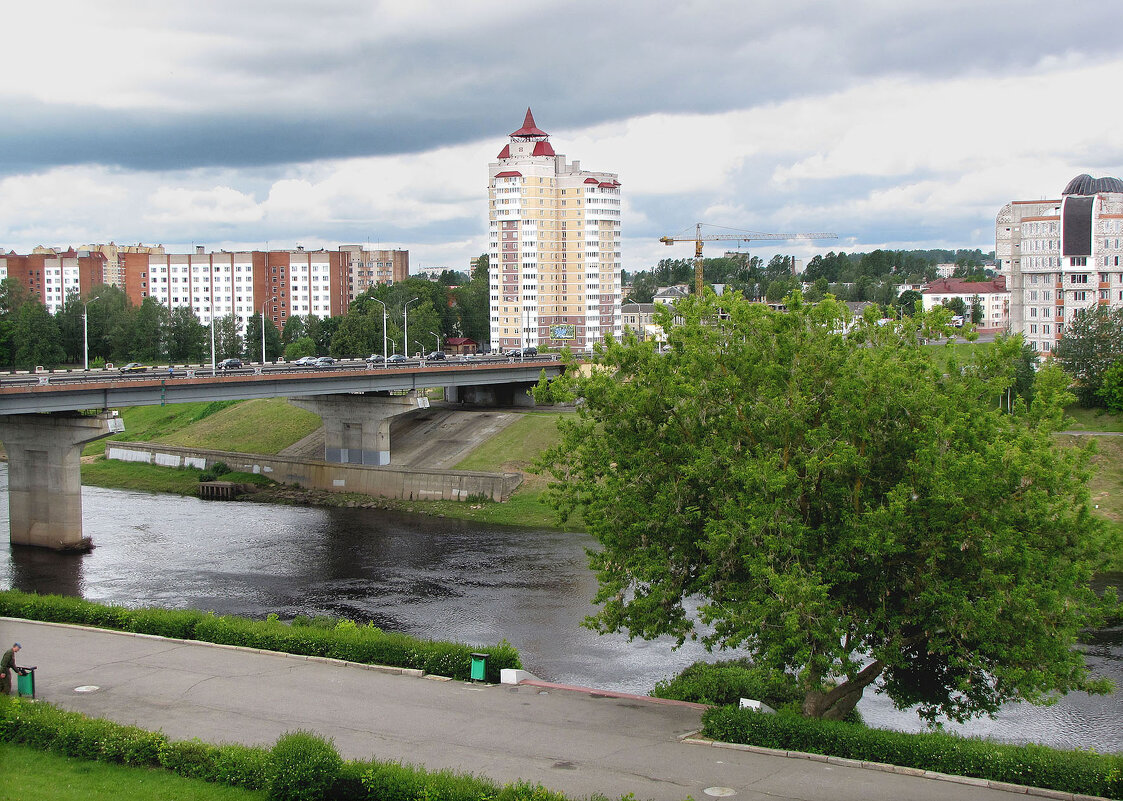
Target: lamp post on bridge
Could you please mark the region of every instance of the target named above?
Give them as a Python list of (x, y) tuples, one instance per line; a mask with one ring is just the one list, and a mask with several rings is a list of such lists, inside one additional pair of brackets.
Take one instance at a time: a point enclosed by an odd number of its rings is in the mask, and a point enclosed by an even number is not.
[(383, 364), (385, 364), (388, 357), (388, 350), (387, 343), (388, 339), (387, 332), (388, 308), (386, 303), (377, 299), (372, 297), (371, 299), (380, 304), (383, 308)]
[(408, 347), (408, 308), (409, 304), (420, 300), (420, 298), (413, 298), (403, 304), (404, 329), (403, 332), (404, 335), (403, 340), (403, 352), (406, 357), (409, 358)]
[(83, 314), (83, 327), (84, 349), (84, 371), (88, 372), (89, 367), (88, 352), (88, 305), (100, 299), (99, 296), (95, 296), (83, 302), (84, 311)]
[(264, 367), (266, 360), (265, 316), (265, 308), (268, 303), (278, 300), (275, 295), (268, 300), (263, 302), (261, 323), (262, 331), (262, 366)]
[(441, 349), (441, 339), (440, 335), (435, 332), (430, 331), (429, 333), (435, 337), (435, 352), (440, 351)]

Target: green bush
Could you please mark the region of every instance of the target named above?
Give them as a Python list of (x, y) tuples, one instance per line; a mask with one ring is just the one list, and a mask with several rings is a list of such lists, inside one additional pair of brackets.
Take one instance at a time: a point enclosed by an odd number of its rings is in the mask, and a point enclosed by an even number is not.
[(210, 616), (195, 610), (170, 610), (154, 608), (129, 609), (129, 617), (126, 629), (130, 631), (177, 639), (191, 640), (195, 638), (195, 634), (198, 623)]
[(744, 658), (713, 663), (696, 662), (668, 681), (658, 682), (650, 694), (656, 697), (723, 706), (738, 706), (740, 698), (749, 698), (762, 701), (774, 709), (799, 708), (802, 696), (792, 677), (782, 672), (758, 667)]
[(284, 734), (273, 747), (271, 755), (271, 768), (268, 795), (274, 801), (319, 801), (328, 797), (339, 776), (343, 763), (332, 742), (310, 732), (298, 731)]
[(213, 471), (207, 470), (203, 470), (198, 475), (198, 482), (208, 482), (215, 481), (217, 477)]
[(225, 462), (219, 461), (213, 464), (210, 469), (215, 476), (222, 476), (231, 472), (231, 469)]
[(703, 715), (704, 734), (717, 740), (885, 763), (945, 773), (1118, 799), (1123, 798), (1123, 755), (1103, 755), (1088, 751), (1064, 751), (1037, 745), (1017, 746), (937, 732), (918, 734), (872, 729), (850, 723), (810, 719), (791, 714), (764, 714), (727, 707), (708, 709)]
[(351, 621), (325, 617), (299, 618), (289, 625), (272, 615), (263, 622), (232, 616), (221, 616), (191, 610), (131, 609), (94, 604), (81, 599), (61, 596), (45, 596), (9, 590), (0, 592), (0, 615), (28, 619), (81, 624), (134, 632), (305, 655), (321, 656), (361, 663), (417, 669), (430, 673), (465, 680), (470, 678), (471, 652), (489, 653), (485, 678), (489, 682), (498, 683), (501, 669), (522, 667), (517, 650), (506, 641), (490, 647), (419, 639), (404, 634), (385, 632), (372, 625), (358, 625)]

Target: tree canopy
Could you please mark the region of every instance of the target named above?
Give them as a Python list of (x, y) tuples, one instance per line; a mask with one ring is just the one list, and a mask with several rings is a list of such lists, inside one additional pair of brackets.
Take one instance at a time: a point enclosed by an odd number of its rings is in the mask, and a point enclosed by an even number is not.
[(923, 718), (963, 719), (995, 711), (1006, 701), (1044, 702), (1052, 692), (1105, 689), (1090, 679), (1081, 654), (1072, 647), (1079, 629), (1097, 621), (1110, 601), (1098, 599), (1088, 585), (1104, 529), (1088, 512), (1088, 452), (1054, 447), (1050, 434), (1062, 425), (1067, 379), (1050, 366), (1036, 374), (1033, 404), (998, 402), (1015, 382), (1021, 339), (1001, 339), (970, 363), (957, 364), (948, 352), (917, 344), (921, 335), (946, 322), (946, 308), (931, 321), (922, 314), (886, 325), (850, 319), (844, 305), (832, 299), (810, 306), (796, 293), (787, 299), (787, 313), (731, 297), (706, 296), (677, 303), (678, 326), (660, 309), (668, 352), (630, 336), (597, 347), (594, 367), (537, 387), (538, 397), (577, 399), (577, 413), (561, 422), (562, 442), (547, 452), (539, 466), (553, 475), (549, 496), (563, 517), (577, 511), (601, 547), (589, 552), (598, 579), (597, 610), (585, 623), (600, 632), (623, 631), (634, 637), (700, 638), (710, 648), (740, 650), (762, 668), (784, 671), (800, 692), (804, 715), (843, 718), (874, 683), (902, 708), (914, 707)]
[(1063, 367), (1076, 381), (1075, 390), (1082, 404), (1086, 406), (1102, 405), (1105, 401), (1101, 391), (1105, 373), (1116, 361), (1123, 359), (1123, 308), (1098, 305), (1089, 309), (1078, 312), (1066, 329), (1054, 352), (1057, 359)]

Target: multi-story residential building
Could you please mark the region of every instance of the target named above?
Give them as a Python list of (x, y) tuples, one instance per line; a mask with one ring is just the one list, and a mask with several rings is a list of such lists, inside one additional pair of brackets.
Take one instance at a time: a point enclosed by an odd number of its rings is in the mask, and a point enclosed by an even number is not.
[(1010, 293), (1010, 330), (1023, 334), (1030, 346), (1043, 353), (1051, 352), (1075, 313), (1099, 304), (1123, 307), (1123, 180), (1111, 177), (1095, 179), (1085, 173), (1071, 180), (1057, 200), (1013, 201), (1002, 207), (996, 218), (996, 254), (999, 271), (1006, 277)]
[(191, 254), (169, 254), (161, 247), (111, 248), (116, 261), (112, 278), (108, 273), (107, 246), (96, 246), (95, 250), (37, 253), (26, 256), (0, 255), (0, 277), (17, 277), (53, 312), (61, 307), (67, 293), (74, 292), (86, 296), (95, 285), (115, 282), (137, 306), (150, 296), (169, 308), (190, 307), (202, 324), (233, 314), (243, 329), (253, 315), (263, 312), (280, 328), (292, 315), (325, 317), (345, 314), (351, 301), (370, 286), (404, 280), (408, 275), (408, 250), (365, 250), (359, 245), (347, 245), (335, 250), (224, 251), (208, 253), (201, 245)]
[(977, 306), (981, 312), (981, 318), (978, 324), (979, 329), (990, 331), (1003, 331), (1009, 328), (1010, 293), (1006, 286), (1006, 280), (1004, 275), (990, 281), (980, 282), (971, 282), (955, 278), (939, 278), (921, 291), (924, 311), (955, 298), (962, 300), (967, 311), (968, 321), (973, 317), (973, 311)]
[(11, 278), (19, 280), (28, 290), (31, 297), (39, 299), (53, 315), (61, 309), (68, 294), (75, 293), (85, 295), (93, 287), (103, 283), (106, 259), (103, 254), (86, 250), (68, 250), (62, 253), (37, 247), (37, 252), (26, 255), (0, 253), (0, 279)]
[(555, 154), (547, 133), (538, 128), (528, 108), (522, 127), (510, 134), (510, 140), (489, 167), (489, 230), (490, 334), (492, 347), (565, 347), (586, 351), (606, 334), (621, 335), (621, 226), (620, 184), (615, 173), (582, 171), (578, 160), (568, 164), (564, 155)]

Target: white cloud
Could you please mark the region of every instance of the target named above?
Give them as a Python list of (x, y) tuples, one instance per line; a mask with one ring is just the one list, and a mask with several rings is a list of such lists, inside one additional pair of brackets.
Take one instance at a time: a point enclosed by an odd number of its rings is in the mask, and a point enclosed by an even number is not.
[(252, 196), (226, 186), (217, 186), (209, 189), (191, 189), (180, 187), (166, 187), (156, 190), (149, 198), (149, 211), (145, 216), (148, 220), (159, 223), (174, 223), (182, 227), (212, 224), (238, 224), (259, 222), (264, 214)]

